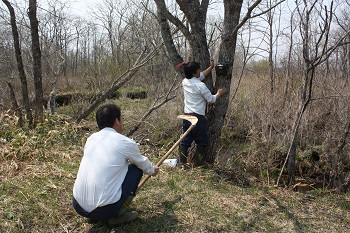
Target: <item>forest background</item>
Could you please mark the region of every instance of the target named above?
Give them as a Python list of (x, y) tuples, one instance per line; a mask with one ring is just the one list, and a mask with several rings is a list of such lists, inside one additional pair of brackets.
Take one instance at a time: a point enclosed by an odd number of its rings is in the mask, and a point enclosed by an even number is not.
[[(156, 161), (180, 136), (181, 128), (176, 116), (183, 112), (181, 82), (183, 75), (180, 69), (175, 69), (175, 64), (193, 59), (199, 61), (203, 68), (209, 65), (209, 58), (226, 68), (225, 74), (216, 70), (205, 82), (213, 92), (223, 85), (229, 90), (227, 96), (214, 106), (208, 106), (208, 120), (212, 146), (207, 161), (213, 166), (208, 170), (194, 169), (190, 175), (187, 171), (165, 170), (162, 177), (150, 184), (162, 190), (162, 182), (166, 182), (171, 200), (162, 204), (167, 217), (156, 219), (159, 225), (154, 228), (145, 220), (142, 226), (152, 232), (177, 215), (177, 223), (164, 231), (211, 231), (219, 226), (220, 231), (240, 230), (281, 231), (286, 215), (290, 223), (286, 229), (290, 231), (316, 230), (315, 226), (325, 218), (327, 213), (314, 216), (302, 211), (300, 217), (296, 214), (306, 202), (317, 200), (332, 211), (323, 227), (335, 227), (341, 231), (349, 230), (349, 197), (350, 179), (349, 166), (350, 99), (349, 94), (350, 68), (349, 1), (244, 1), (241, 6), (239, 1), (126, 1), (102, 0), (88, 10), (89, 17), (78, 15), (71, 10), (69, 1), (2, 1), (0, 8), (0, 50), (1, 170), (2, 228), (6, 231), (41, 231), (45, 225), (75, 231), (89, 228), (89, 224), (81, 225), (81, 220), (68, 208), (71, 187), (81, 156), (83, 143), (87, 136), (97, 130), (94, 120), (94, 111), (101, 103), (114, 102), (122, 108), (125, 119), (125, 133), (135, 139), (140, 145), (142, 152)], [(215, 200), (207, 200), (206, 207), (217, 214), (210, 224), (206, 219), (194, 217), (199, 213), (210, 219), (210, 213), (185, 204), (198, 203), (198, 193), (191, 201), (176, 203), (177, 199), (186, 200), (181, 192), (200, 189), (202, 183), (191, 185), (180, 181), (180, 176), (190, 183), (192, 175), (218, 189), (210, 189), (202, 195), (208, 197), (217, 191), (223, 199), (217, 207)], [(258, 224), (262, 214), (255, 220), (249, 219), (247, 211), (230, 205), (243, 197), (251, 200), (253, 209), (267, 201), (267, 213), (277, 207), (284, 213), (269, 224)], [(57, 207), (57, 212), (50, 215), (50, 220), (39, 214)], [(231, 206), (231, 212), (214, 212), (224, 204)], [(238, 213), (246, 213), (247, 217), (231, 220)], [(149, 190), (147, 196), (154, 205), (153, 193)], [(17, 51), (14, 29), (14, 24), (17, 28)], [(306, 193), (306, 196), (295, 194), (292, 190)], [(152, 218), (157, 214), (151, 211), (147, 217)], [(294, 209), (293, 200), (301, 205)], [(146, 213), (149, 206), (141, 206)], [(61, 226), (53, 222), (61, 219)], [(68, 224), (74, 218), (75, 224)], [(65, 200), (58, 200), (63, 195)]]

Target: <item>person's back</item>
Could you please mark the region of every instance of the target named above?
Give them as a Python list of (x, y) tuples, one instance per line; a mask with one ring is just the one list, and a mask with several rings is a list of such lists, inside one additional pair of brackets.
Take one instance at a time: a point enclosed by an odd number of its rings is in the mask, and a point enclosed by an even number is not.
[(194, 77), (190, 78), (191, 79), (185, 78), (182, 82), (182, 84), (184, 96), (184, 113), (195, 113), (204, 116), (207, 102), (210, 103), (214, 103), (216, 100), (216, 96), (211, 94), (211, 93), (204, 83), (202, 81), (206, 77), (201, 72), (198, 78)]
[[(87, 211), (91, 211), (99, 206), (103, 206), (118, 201), (121, 195), (121, 185), (126, 174), (128, 166), (126, 158), (127, 151), (125, 145), (128, 140), (125, 136), (118, 134), (113, 128), (105, 128), (100, 131), (91, 135), (87, 141), (84, 150), (84, 154), (73, 190), (73, 195), (82, 207)], [(115, 187), (119, 187), (119, 190), (115, 190)], [(84, 193), (80, 191), (84, 189)]]
[[(206, 76), (210, 74), (214, 66), (213, 60), (209, 67), (202, 72), (199, 63), (195, 62), (184, 63), (183, 65), (186, 78), (182, 82), (184, 97), (184, 113), (198, 117), (197, 125), (194, 128), (182, 141), (179, 146), (179, 159), (181, 163), (185, 164), (187, 163), (188, 149), (194, 140), (197, 145), (196, 152), (194, 158), (194, 166), (200, 166), (204, 164), (204, 158), (209, 144), (209, 140), (207, 130), (205, 112), (207, 103), (215, 103), (217, 99), (226, 92), (225, 88), (219, 88), (216, 94), (214, 96), (206, 85), (202, 81)], [(190, 122), (183, 120), (183, 133), (190, 127)]]
[(84, 153), (73, 189), (73, 193), (72, 204), (77, 213), (84, 217), (94, 220), (108, 220), (110, 226), (135, 219), (138, 215), (136, 212), (128, 212), (126, 203), (130, 203), (136, 193), (137, 187), (142, 177), (143, 173), (150, 175), (155, 175), (159, 173), (159, 168), (151, 163), (149, 159), (141, 154), (135, 141), (122, 135), (123, 127), (123, 121), (120, 108), (113, 104), (108, 104), (100, 107), (96, 113), (96, 120), (100, 131), (91, 135), (85, 144)]

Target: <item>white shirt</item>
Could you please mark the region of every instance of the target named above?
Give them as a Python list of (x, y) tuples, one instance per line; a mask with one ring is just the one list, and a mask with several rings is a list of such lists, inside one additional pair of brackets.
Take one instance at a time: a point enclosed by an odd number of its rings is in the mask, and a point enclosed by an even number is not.
[(184, 92), (184, 113), (196, 113), (200, 115), (205, 115), (206, 103), (215, 103), (216, 101), (216, 96), (212, 94), (205, 84), (201, 82), (205, 77), (203, 73), (201, 72), (199, 78), (193, 77), (190, 79), (185, 78), (182, 82), (182, 84)]
[(79, 204), (85, 211), (90, 212), (96, 208), (117, 202), (120, 199), (122, 191), (121, 187), (128, 170), (128, 161), (129, 161), (139, 167), (144, 173), (149, 175), (154, 173), (154, 167), (147, 157), (141, 155), (137, 145), (135, 141), (117, 132), (112, 128), (105, 128), (91, 135), (87, 140), (84, 150), (84, 155), (81, 162), (73, 190), (73, 196)]

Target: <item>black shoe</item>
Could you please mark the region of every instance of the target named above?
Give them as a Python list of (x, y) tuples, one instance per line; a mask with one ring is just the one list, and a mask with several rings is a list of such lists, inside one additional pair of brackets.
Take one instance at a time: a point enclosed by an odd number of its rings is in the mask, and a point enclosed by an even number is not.
[(99, 222), (101, 220), (89, 218), (85, 221), (87, 221), (87, 223), (91, 224), (95, 224)]
[(186, 164), (187, 162), (188, 152), (188, 148), (190, 147), (183, 145), (180, 144), (179, 149), (179, 162), (182, 164)]
[(138, 217), (138, 213), (136, 211), (133, 211), (129, 212), (125, 212), (118, 216), (114, 218), (112, 218), (108, 220), (108, 225), (112, 227), (123, 223), (129, 222), (136, 219)]

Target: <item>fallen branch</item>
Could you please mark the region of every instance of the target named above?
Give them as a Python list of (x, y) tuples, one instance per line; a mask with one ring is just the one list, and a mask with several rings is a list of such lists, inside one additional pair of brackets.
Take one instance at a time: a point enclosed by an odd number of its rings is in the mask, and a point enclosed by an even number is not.
[[(77, 117), (76, 122), (77, 123), (78, 123), (83, 119), (85, 118), (94, 110), (105, 100), (110, 96), (117, 90), (133, 77), (140, 67), (142, 67), (152, 59), (157, 53), (158, 49), (162, 47), (164, 43), (162, 43), (151, 52), (148, 55), (144, 56), (146, 51), (144, 50), (140, 55), (132, 67), (119, 76), (112, 84), (110, 88), (104, 92), (102, 92), (90, 106)], [(140, 58), (145, 57), (142, 59)]]
[[(137, 131), (140, 126), (151, 113), (155, 110), (159, 108), (163, 105), (176, 97), (176, 95), (169, 97), (170, 93), (174, 91), (179, 87), (177, 86), (175, 86), (176, 81), (176, 77), (174, 80), (174, 81), (169, 90), (166, 94), (165, 96), (161, 96), (156, 98), (149, 110), (142, 116), (137, 125), (134, 126), (126, 135), (126, 136), (130, 137), (133, 133)], [(163, 98), (164, 98), (162, 102), (157, 104), (158, 101)]]

